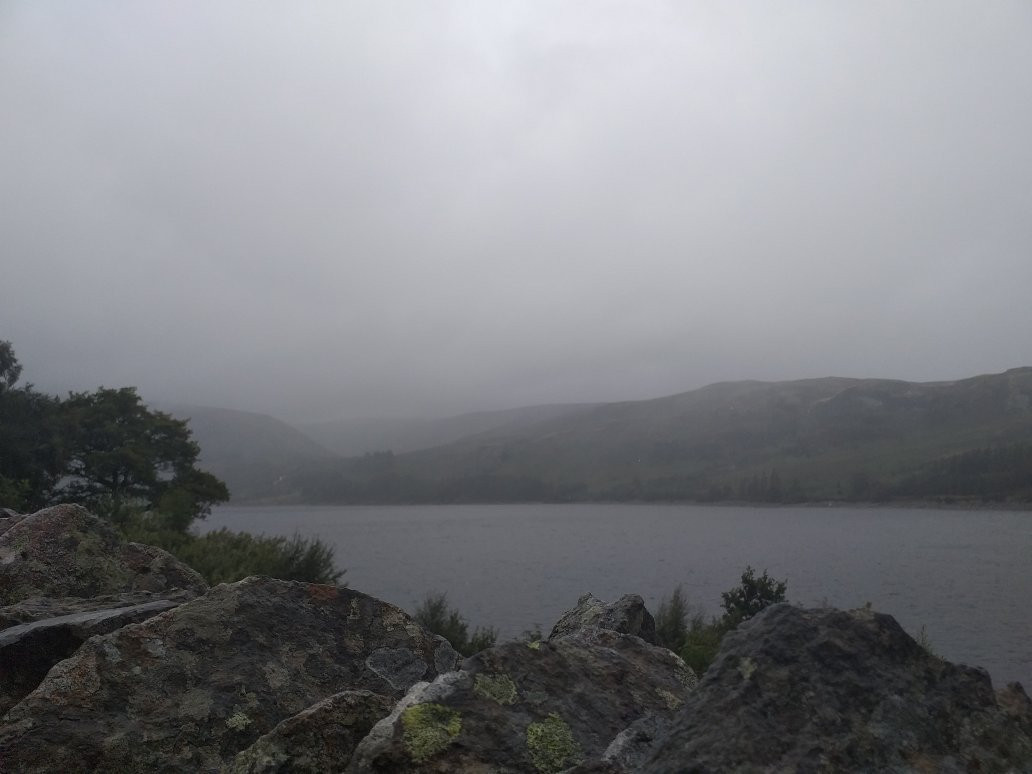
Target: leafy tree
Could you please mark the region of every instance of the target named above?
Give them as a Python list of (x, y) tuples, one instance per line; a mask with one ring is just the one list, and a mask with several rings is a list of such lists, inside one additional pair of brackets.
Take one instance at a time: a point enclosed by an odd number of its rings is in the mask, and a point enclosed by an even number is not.
[(172, 527), (184, 530), (193, 519), (205, 517), (213, 504), (226, 501), (230, 495), (224, 484), (212, 475), (195, 468), (199, 447), (191, 438), (186, 422), (147, 408), (132, 387), (116, 389), (99, 389), (93, 393), (73, 393), (63, 405), (68, 448), (66, 473), (72, 478), (62, 491), (62, 495), (92, 504), (107, 503), (116, 515), (128, 504), (140, 502), (163, 511)]
[(456, 651), (465, 656), (470, 656), (494, 645), (497, 639), (497, 631), (491, 627), (483, 628), (477, 627), (471, 636), (468, 631), (468, 624), (458, 610), (448, 606), (447, 595), (443, 593), (438, 594), (428, 593), (414, 614), (415, 620), (433, 633), (442, 636), (449, 641)]
[(20, 510), (39, 507), (45, 504), (63, 472), (62, 444), (59, 432), (59, 401), (32, 389), (31, 385), (15, 388), (21, 369), (10, 342), (0, 340), (0, 506)]
[(722, 605), (725, 611), (723, 621), (729, 628), (733, 628), (742, 621), (746, 620), (770, 605), (784, 601), (787, 585), (787, 581), (778, 581), (770, 577), (766, 571), (757, 579), (751, 566), (747, 566), (741, 577), (740, 585), (722, 594)]
[(22, 367), (17, 360), (12, 346), (9, 340), (0, 341), (0, 391), (12, 388), (19, 378), (21, 373)]

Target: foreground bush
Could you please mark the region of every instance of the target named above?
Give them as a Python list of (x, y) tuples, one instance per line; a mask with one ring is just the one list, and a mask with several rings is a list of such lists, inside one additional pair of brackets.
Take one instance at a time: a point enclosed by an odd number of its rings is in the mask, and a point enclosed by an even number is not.
[(428, 630), (443, 637), (449, 641), (456, 651), (465, 656), (470, 656), (494, 645), (497, 640), (497, 631), (491, 627), (482, 628), (477, 627), (471, 636), (468, 630), (468, 624), (458, 610), (448, 606), (446, 593), (429, 593), (414, 613), (413, 618)]
[(329, 584), (338, 583), (344, 572), (335, 568), (333, 548), (316, 538), (305, 538), (296, 533), (292, 538), (259, 536), (222, 529), (199, 536), (168, 527), (159, 514), (148, 513), (125, 515), (116, 522), (129, 540), (161, 547), (197, 571), (211, 584), (236, 581), (252, 575), (263, 575), (280, 579)]
[(681, 586), (676, 587), (670, 597), (661, 599), (655, 618), (657, 634), (662, 644), (679, 655), (698, 675), (702, 675), (715, 658), (724, 635), (746, 620), (770, 605), (785, 601), (787, 582), (772, 579), (766, 571), (757, 578), (753, 569), (748, 565), (741, 577), (741, 584), (722, 594), (722, 606), (725, 612), (721, 618), (713, 617), (707, 622), (702, 613), (689, 604)]

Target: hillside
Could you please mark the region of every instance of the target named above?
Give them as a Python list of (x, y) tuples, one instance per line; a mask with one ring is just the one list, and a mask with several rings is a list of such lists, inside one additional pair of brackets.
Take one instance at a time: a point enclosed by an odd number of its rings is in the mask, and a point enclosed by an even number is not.
[(515, 423), (438, 447), (405, 454), (377, 454), (309, 469), (294, 481), (305, 500), (340, 502), (415, 501), (419, 502), (628, 499), (738, 500), (767, 501), (926, 499), (1032, 499), (1032, 367), (951, 382), (921, 383), (873, 379), (828, 378), (786, 382), (741, 382), (716, 384), (694, 391), (651, 400), (598, 405), (555, 417)]
[(324, 465), (338, 457), (287, 423), (267, 415), (221, 408), (175, 405), (157, 406), (179, 419), (187, 419), (193, 437), (202, 450), (197, 464), (225, 481), (234, 500), (280, 497), (293, 494), (293, 488), (288, 482), (301, 471), (312, 466)]
[(442, 418), (424, 419), (389, 418), (362, 420), (343, 420), (299, 425), (299, 429), (308, 436), (341, 456), (357, 456), (369, 453), (391, 451), (397, 454), (440, 446), (471, 436), (572, 414), (592, 408), (597, 404), (555, 404), (524, 407), (506, 410), (475, 412)]

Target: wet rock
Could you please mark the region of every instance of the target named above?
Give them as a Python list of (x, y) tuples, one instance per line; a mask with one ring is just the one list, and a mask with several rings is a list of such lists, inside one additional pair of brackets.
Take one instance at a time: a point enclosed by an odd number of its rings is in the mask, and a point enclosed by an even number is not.
[(160, 600), (166, 600), (177, 603), (185, 602), (197, 596), (195, 592), (185, 589), (173, 589), (160, 592), (142, 591), (126, 592), (118, 594), (108, 594), (90, 598), (74, 597), (30, 597), (5, 607), (0, 607), (0, 630), (36, 621), (92, 611), (130, 607)]
[[(134, 605), (95, 609), (86, 601), (87, 610), (67, 613), (60, 616), (27, 622), (0, 631), (0, 661), (3, 665), (0, 675), (0, 716), (36, 688), (53, 665), (73, 654), (89, 637), (113, 631), (127, 624), (139, 622), (177, 606), (179, 601), (157, 598)], [(66, 609), (72, 605), (67, 601), (61, 608)]]
[(262, 736), (251, 746), (237, 755), (232, 764), (225, 769), (226, 774), (318, 774), (342, 770), (350, 760), (356, 746), (379, 720), (388, 715), (396, 703), (396, 699), (367, 691), (346, 691), (330, 697), (281, 722), (270, 732)]
[(415, 661), (423, 664), (421, 679), (434, 679), (438, 663), (453, 668), (459, 659), (447, 642), (426, 632), (399, 608), (346, 588), (255, 578), (219, 586), (200, 597), (146, 621), (86, 641), (73, 656), (57, 664), (34, 691), (11, 709), (0, 727), (0, 759), (13, 770), (216, 771), (281, 722), (331, 695), (348, 690), (365, 690), (397, 698), (416, 675)]
[(907, 772), (1032, 771), (1032, 737), (1022, 719), (1022, 697), (1011, 690), (1002, 708), (985, 671), (942, 661), (922, 649), (891, 617), (866, 611), (807, 610), (776, 604), (726, 636), (719, 655), (644, 768), (657, 774), (678, 772), (857, 771)]
[(576, 633), (582, 629), (606, 629), (639, 637), (651, 644), (658, 644), (654, 618), (646, 608), (643, 599), (638, 595), (625, 595), (612, 603), (606, 603), (589, 593), (582, 596), (575, 607), (563, 615), (553, 628), (549, 636), (550, 640)]
[(695, 675), (671, 652), (615, 631), (588, 627), (553, 640), (531, 643), (515, 642), (493, 647), (465, 660), (460, 670), (417, 685), (356, 749), (349, 772), (474, 772), (497, 771), (557, 772), (599, 756), (628, 725), (643, 717), (671, 718), (688, 697)]
[(79, 506), (60, 505), (42, 510), (20, 519), (0, 535), (0, 605), (9, 605), (31, 597), (86, 597), (140, 590), (157, 591), (178, 588), (203, 593), (208, 586), (199, 574), (160, 548), (127, 542), (110, 525)]

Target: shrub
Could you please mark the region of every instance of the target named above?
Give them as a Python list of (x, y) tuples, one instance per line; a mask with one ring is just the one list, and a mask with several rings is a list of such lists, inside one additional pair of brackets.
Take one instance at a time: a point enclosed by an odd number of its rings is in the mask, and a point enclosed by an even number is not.
[(778, 581), (770, 577), (765, 569), (762, 576), (756, 578), (752, 566), (747, 566), (741, 577), (740, 585), (722, 594), (722, 605), (725, 611), (724, 622), (729, 630), (739, 623), (750, 618), (768, 606), (784, 601), (787, 581)]
[(471, 636), (468, 630), (468, 624), (458, 610), (448, 606), (446, 593), (428, 593), (414, 614), (415, 620), (430, 631), (443, 637), (449, 641), (456, 651), (465, 656), (470, 656), (494, 645), (497, 640), (497, 631), (491, 627), (482, 628), (477, 627)]
[(127, 539), (163, 548), (197, 571), (211, 584), (236, 581), (252, 575), (263, 575), (280, 579), (330, 584), (338, 583), (344, 572), (335, 568), (333, 548), (316, 538), (306, 538), (296, 533), (292, 538), (261, 536), (221, 529), (199, 536), (170, 527), (159, 513), (121, 514), (124, 520), (119, 525)]
[(722, 618), (712, 617), (708, 623), (700, 612), (693, 610), (684, 595), (682, 587), (678, 585), (669, 598), (661, 599), (656, 616), (657, 633), (662, 644), (677, 653), (700, 677), (716, 657), (723, 637), (727, 632), (769, 605), (784, 601), (788, 582), (771, 579), (766, 571), (757, 579), (751, 566), (747, 566), (741, 577), (740, 585), (722, 594), (722, 604), (725, 612)]

